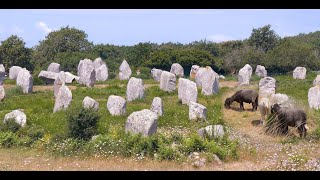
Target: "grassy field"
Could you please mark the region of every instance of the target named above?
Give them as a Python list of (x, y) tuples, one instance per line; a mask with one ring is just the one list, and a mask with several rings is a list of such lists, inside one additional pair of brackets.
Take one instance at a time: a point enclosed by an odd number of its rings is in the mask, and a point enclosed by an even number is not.
[[(177, 91), (170, 93), (160, 90), (158, 82), (149, 79), (143, 81), (146, 87), (145, 98), (131, 102), (127, 102), (127, 111), (125, 115), (121, 116), (112, 116), (106, 108), (107, 100), (110, 95), (126, 96), (126, 85), (128, 81), (111, 80), (104, 83), (98, 83), (97, 88), (88, 88), (80, 85), (76, 85), (76, 89), (72, 90), (73, 98), (69, 109), (80, 106), (85, 96), (89, 96), (99, 102), (100, 107), (98, 112), (100, 116), (98, 123), (98, 132), (100, 140), (96, 142), (85, 142), (69, 138), (68, 131), (67, 114), (71, 111), (60, 111), (53, 114), (54, 99), (53, 92), (49, 90), (34, 92), (30, 94), (22, 94), (14, 85), (6, 89), (8, 95), (4, 102), (0, 103), (0, 118), (15, 109), (20, 109), (24, 111), (27, 116), (27, 121), (28, 127), (37, 127), (44, 130), (44, 136), (36, 143), (38, 147), (43, 148), (44, 147), (55, 154), (67, 155), (71, 155), (76, 152), (85, 156), (96, 154), (112, 155), (113, 150), (118, 152), (125, 156), (139, 154), (143, 156), (147, 155), (152, 158), (157, 157), (154, 154), (160, 153), (160, 159), (185, 159), (190, 152), (197, 151), (216, 154), (223, 160), (231, 160), (237, 158), (236, 149), (236, 142), (228, 140), (227, 136), (221, 140), (203, 140), (197, 136), (197, 130), (208, 125), (224, 124), (221, 111), (222, 105), (222, 94), (229, 88), (221, 88), (218, 94), (209, 96), (205, 96), (199, 93), (197, 101), (207, 107), (207, 120), (203, 121), (191, 121), (188, 119), (189, 107), (181, 104), (178, 100), (178, 96)], [(124, 133), (125, 122), (128, 116), (133, 112), (145, 109), (150, 109), (154, 97), (162, 97), (164, 108), (164, 116), (159, 117), (158, 122), (158, 133), (150, 138), (145, 138), (138, 136), (131, 136)], [(104, 145), (108, 142), (111, 143), (115, 141), (126, 141), (121, 145), (112, 147)], [(8, 144), (8, 137), (15, 138), (16, 136), (12, 135), (8, 136), (5, 131), (2, 136), (4, 144)], [(24, 144), (15, 139), (11, 146), (19, 146)], [(170, 146), (174, 143), (178, 144), (179, 148), (175, 149)], [(8, 84), (13, 84), (10, 80)], [(97, 150), (98, 145), (101, 150)], [(1, 121), (0, 125), (4, 126)]]
[[(241, 162), (244, 154), (258, 158), (255, 148), (239, 148), (241, 144), (238, 139), (230, 140), (228, 132), (223, 139), (201, 139), (197, 134), (198, 129), (210, 125), (221, 124), (229, 127), (231, 122), (228, 115), (222, 113), (230, 113), (236, 125), (247, 118), (249, 129), (244, 128), (249, 134), (256, 135), (263, 142), (267, 136), (259, 135), (261, 131), (250, 124), (251, 118), (259, 118), (258, 111), (241, 113), (225, 111), (223, 105), (225, 95), (237, 89), (235, 85), (236, 76), (227, 76), (224, 82), (224, 87), (220, 87), (219, 93), (215, 95), (205, 96), (199, 93), (197, 102), (207, 107), (207, 121), (189, 121), (188, 116), (188, 106), (180, 104), (177, 91), (170, 93), (160, 90), (157, 82), (151, 79), (144, 79), (145, 89), (145, 98), (131, 102), (127, 102), (127, 113), (122, 116), (111, 116), (106, 107), (107, 100), (110, 95), (126, 96), (126, 86), (128, 81), (111, 80), (97, 83), (94, 88), (89, 88), (76, 84), (71, 84), (73, 99), (68, 111), (53, 113), (54, 99), (53, 93), (50, 87), (37, 86), (37, 91), (30, 94), (22, 94), (20, 89), (15, 87), (14, 82), (6, 80), (5, 85), (7, 95), (5, 100), (0, 103), (0, 119), (3, 119), (4, 115), (15, 109), (22, 109), (28, 117), (27, 127), (14, 133), (1, 130), (0, 135), (0, 143), (4, 153), (7, 148), (19, 149), (24, 148), (43, 153), (48, 151), (50, 156), (87, 159), (88, 158), (132, 158), (138, 160), (173, 160), (181, 164), (188, 161), (188, 157), (191, 152), (200, 152), (202, 157), (206, 158), (208, 163), (213, 161), (212, 155), (216, 154), (222, 161), (230, 163)], [(277, 80), (276, 92), (286, 94), (294, 98), (300, 107), (306, 111), (311, 128), (306, 139), (320, 139), (320, 111), (308, 109), (307, 95), (316, 74), (308, 72), (306, 80), (294, 80), (290, 75), (278, 75), (273, 77)], [(73, 113), (69, 110), (80, 106), (85, 96), (89, 96), (98, 101), (100, 106), (98, 113), (100, 117), (97, 126), (99, 137), (92, 141), (86, 141), (70, 138), (68, 126), (67, 113)], [(126, 134), (124, 130), (126, 119), (132, 112), (150, 108), (154, 97), (161, 97), (164, 105), (164, 116), (159, 117), (157, 133), (150, 137)], [(283, 144), (296, 144), (305, 141), (295, 137), (277, 140)], [(251, 80), (252, 88), (258, 89), (259, 77), (253, 76)], [(0, 128), (5, 125), (0, 121)]]

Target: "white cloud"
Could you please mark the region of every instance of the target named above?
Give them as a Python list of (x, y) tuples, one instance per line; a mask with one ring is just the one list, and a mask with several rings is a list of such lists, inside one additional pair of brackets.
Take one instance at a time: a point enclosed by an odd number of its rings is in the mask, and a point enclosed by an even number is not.
[(232, 37), (227, 35), (221, 34), (214, 34), (216, 35), (212, 35), (208, 37), (207, 36), (207, 40), (215, 42), (219, 42), (218, 43), (220, 42), (233, 40), (236, 39)]
[(41, 22), (37, 22), (36, 25), (36, 26), (47, 34), (53, 31), (53, 29), (49, 28), (46, 23), (39, 21)]

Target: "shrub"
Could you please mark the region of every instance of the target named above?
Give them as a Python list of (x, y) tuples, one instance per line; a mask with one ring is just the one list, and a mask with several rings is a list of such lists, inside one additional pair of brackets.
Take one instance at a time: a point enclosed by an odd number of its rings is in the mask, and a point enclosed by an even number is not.
[(67, 118), (68, 126), (70, 134), (70, 137), (77, 139), (89, 140), (93, 135), (97, 133), (97, 123), (100, 117), (99, 116), (98, 112), (93, 109), (94, 108), (86, 108), (80, 107), (82, 108), (76, 108), (72, 109), (67, 112)]
[(9, 131), (14, 133), (18, 131), (21, 127), (21, 125), (17, 123), (14, 119), (8, 119), (1, 127), (1, 131)]
[(8, 132), (1, 132), (0, 135), (0, 145), (4, 147), (9, 148), (18, 144), (19, 140), (18, 141), (18, 136), (14, 133), (10, 131), (6, 131)]

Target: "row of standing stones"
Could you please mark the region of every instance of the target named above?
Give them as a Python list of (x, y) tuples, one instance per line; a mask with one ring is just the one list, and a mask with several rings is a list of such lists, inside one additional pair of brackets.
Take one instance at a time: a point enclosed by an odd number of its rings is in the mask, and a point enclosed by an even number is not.
[[(192, 66), (190, 74), (191, 78), (195, 79), (196, 83), (188, 79), (182, 78), (184, 75), (183, 67), (177, 63), (173, 63), (170, 72), (165, 71), (153, 68), (151, 72), (155, 80), (160, 81), (160, 89), (170, 92), (174, 91), (176, 87), (176, 76), (180, 77), (178, 87), (178, 97), (181, 103), (189, 106), (189, 120), (200, 119), (206, 119), (207, 110), (205, 106), (197, 103), (197, 86), (202, 88), (202, 94), (209, 95), (218, 93), (219, 87), (219, 83), (218, 79), (223, 77), (214, 72), (211, 67), (200, 67), (196, 65)], [(104, 81), (108, 79), (108, 69), (106, 64), (101, 58), (97, 58), (93, 62), (89, 59), (80, 60), (78, 67), (78, 77), (68, 72), (60, 71), (60, 64), (56, 63), (51, 63), (48, 67), (47, 71), (41, 71), (38, 76), (47, 84), (54, 84), (54, 91), (55, 101), (53, 113), (67, 108), (71, 102), (72, 98), (72, 93), (65, 84), (75, 81), (88, 87), (93, 87), (96, 80), (99, 81)], [(151, 110), (146, 109), (133, 113), (128, 117), (126, 125), (126, 130), (135, 133), (139, 132), (146, 136), (150, 135), (156, 132), (157, 126), (157, 122), (158, 116), (163, 116), (163, 107), (161, 97), (155, 97), (151, 106)], [(132, 72), (128, 63), (124, 60), (119, 69), (119, 80), (125, 80), (129, 79), (127, 86), (126, 97), (128, 102), (144, 97), (144, 87), (142, 79), (130, 77)], [(9, 79), (16, 79), (17, 85), (22, 87), (24, 93), (28, 93), (32, 92), (33, 84), (33, 79), (29, 71), (24, 68), (14, 66), (9, 69)], [(122, 115), (126, 113), (126, 100), (119, 96), (110, 95), (107, 104), (107, 108), (112, 115)], [(26, 123), (26, 116), (21, 110), (14, 110), (5, 117), (11, 117), (23, 127)], [(88, 96), (83, 99), (83, 107), (87, 108), (92, 106), (95, 110), (99, 108), (99, 103)], [(203, 136), (203, 130), (212, 126), (208, 126), (199, 130), (199, 135)], [(215, 137), (217, 137), (216, 133), (209, 131), (205, 134), (210, 134)], [(223, 129), (219, 128), (219, 137), (223, 136)], [(4, 76), (5, 72), (4, 67), (2, 71)], [(0, 89), (4, 94), (3, 86), (0, 86), (3, 89)], [(5, 122), (9, 118), (5, 118)]]

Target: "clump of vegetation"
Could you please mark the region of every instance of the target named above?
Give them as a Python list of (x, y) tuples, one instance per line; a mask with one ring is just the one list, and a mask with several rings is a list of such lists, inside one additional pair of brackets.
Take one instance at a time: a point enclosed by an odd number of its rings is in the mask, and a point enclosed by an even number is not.
[(1, 126), (0, 127), (0, 131), (10, 131), (14, 133), (18, 131), (21, 127), (21, 125), (17, 123), (14, 119), (9, 119)]
[(67, 113), (67, 118), (69, 131), (70, 133), (70, 137), (77, 139), (88, 140), (95, 134), (97, 133), (97, 123), (100, 117), (97, 111), (92, 108), (86, 108), (80, 107), (82, 108), (77, 107), (77, 108), (70, 109)]
[(15, 86), (11, 88), (6, 91), (6, 97), (9, 98), (15, 96), (23, 95), (23, 92), (22, 87), (18, 86)]

